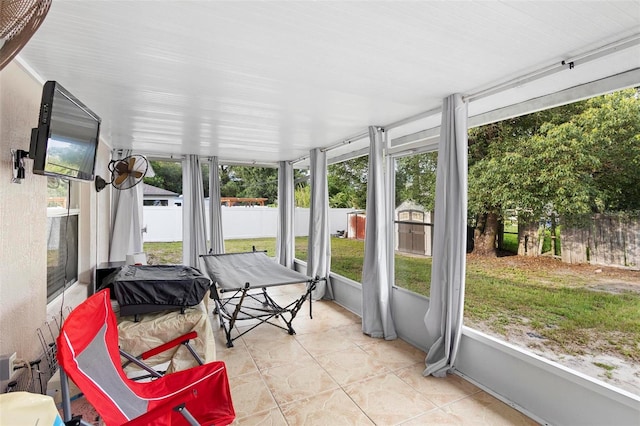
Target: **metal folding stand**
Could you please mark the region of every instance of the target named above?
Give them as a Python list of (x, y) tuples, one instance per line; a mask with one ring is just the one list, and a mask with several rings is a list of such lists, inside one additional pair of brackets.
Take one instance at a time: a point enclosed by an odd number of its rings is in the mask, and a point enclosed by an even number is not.
[[(259, 326), (266, 323), (284, 330), (291, 335), (295, 334), (292, 323), (305, 301), (309, 298), (309, 314), (312, 319), (312, 304), (311, 293), (315, 288), (319, 278), (307, 280), (305, 293), (284, 307), (279, 304), (267, 293), (266, 287), (252, 289), (248, 283), (241, 289), (228, 290), (220, 289), (219, 291), (212, 286), (212, 296), (216, 305), (215, 313), (219, 314), (219, 322), (224, 331), (227, 342), (227, 347), (233, 347), (233, 341)], [(257, 322), (233, 338), (231, 334), (236, 321), (253, 320)], [(286, 326), (270, 320), (278, 317)], [(231, 297), (220, 297), (225, 293), (232, 293)]]

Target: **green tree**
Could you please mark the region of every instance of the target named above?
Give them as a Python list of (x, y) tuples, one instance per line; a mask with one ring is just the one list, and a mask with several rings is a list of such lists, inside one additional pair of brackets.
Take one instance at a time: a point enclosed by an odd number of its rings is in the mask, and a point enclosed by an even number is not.
[(243, 166), (233, 166), (231, 172), (234, 180), (235, 180), (239, 190), (236, 196), (240, 197), (257, 198), (268, 198), (267, 204), (273, 204), (277, 201), (278, 185), (278, 168)]
[(328, 188), (329, 192), (330, 206), (336, 208), (351, 208), (366, 209), (367, 187), (368, 156), (356, 158), (339, 163), (333, 164), (328, 166)]
[[(506, 209), (516, 209), (522, 204), (531, 204), (526, 190), (522, 194), (516, 193), (519, 186), (527, 183), (519, 181), (520, 176), (510, 172), (516, 171), (515, 163), (522, 163), (522, 154), (517, 151), (519, 145), (536, 133), (544, 120), (542, 115), (531, 114), (469, 130), (469, 181), (468, 199), (469, 217), (475, 218), (475, 230), (474, 234), (475, 244), (474, 252), (483, 255), (496, 255), (496, 239), (499, 231), (500, 221)], [(526, 169), (524, 173), (519, 174), (535, 173), (535, 169)]]
[(311, 192), (311, 187), (308, 185), (297, 185), (294, 191), (295, 205), (297, 207), (306, 208), (310, 208)]
[(596, 211), (634, 209), (640, 205), (639, 181), (640, 147), (640, 105), (636, 90), (627, 90), (473, 129), (469, 133), (469, 212), (476, 220), (476, 251), (481, 254), (495, 255), (495, 243), (501, 218), (507, 209), (518, 209), (522, 219), (535, 221), (543, 215), (552, 213), (570, 217)]
[(587, 103), (587, 108), (570, 123), (577, 129), (581, 129), (585, 141), (598, 159), (598, 164), (592, 175), (592, 183), (595, 189), (591, 202), (594, 212), (640, 210), (640, 92), (637, 88), (622, 91), (591, 99)]
[(204, 194), (205, 197), (209, 197), (209, 175), (210, 171), (209, 168), (209, 164), (206, 160), (201, 163), (201, 170), (203, 182), (203, 186)]
[(182, 166), (180, 162), (176, 161), (151, 161), (150, 163), (156, 176), (150, 177), (145, 177), (144, 182), (148, 184), (174, 192), (178, 194), (182, 194)]
[(232, 166), (226, 165), (220, 165), (220, 183), (221, 187), (220, 189), (222, 197), (238, 197), (238, 195), (242, 190), (242, 184), (234, 175)]
[(396, 163), (396, 207), (406, 200), (410, 200), (424, 207), (426, 211), (433, 211), (435, 200), (435, 185), (437, 165), (437, 152), (430, 152), (399, 158)]

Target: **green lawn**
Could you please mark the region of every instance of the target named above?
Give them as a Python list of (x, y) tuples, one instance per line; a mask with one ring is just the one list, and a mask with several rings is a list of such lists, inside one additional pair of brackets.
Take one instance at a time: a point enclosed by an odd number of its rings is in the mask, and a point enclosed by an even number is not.
[[(640, 294), (629, 292), (610, 293), (586, 288), (591, 283), (585, 275), (567, 272), (568, 268), (548, 268), (549, 263), (530, 261), (526, 269), (517, 264), (518, 257), (487, 259), (468, 255), (465, 304), (465, 323), (476, 328), (504, 335), (516, 331), (533, 333), (544, 338), (544, 345), (557, 352), (571, 354), (599, 351), (616, 355), (640, 363)], [(431, 271), (431, 258), (395, 254), (396, 285), (428, 297)], [(356, 281), (361, 281), (364, 243), (356, 240), (332, 238), (332, 271)], [(181, 243), (144, 243), (150, 263), (181, 263)], [(266, 250), (270, 256), (275, 256), (275, 238), (224, 241), (226, 252), (250, 251), (254, 245), (259, 250)], [(307, 259), (307, 237), (296, 238), (296, 257), (302, 260)]]
[[(144, 250), (147, 254), (149, 264), (182, 264), (182, 242), (146, 242), (144, 245)], [(275, 256), (275, 238), (258, 238), (260, 239), (240, 240), (225, 240), (225, 251), (229, 253), (234, 252), (243, 252), (252, 251), (254, 246), (257, 250), (266, 250), (269, 256)]]

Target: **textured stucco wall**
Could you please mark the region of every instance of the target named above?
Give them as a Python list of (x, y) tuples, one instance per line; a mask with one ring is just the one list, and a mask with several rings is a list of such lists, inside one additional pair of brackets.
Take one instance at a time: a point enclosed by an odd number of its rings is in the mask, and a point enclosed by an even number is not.
[[(0, 72), (0, 354), (16, 352), (19, 359), (33, 360), (42, 354), (42, 348), (35, 331), (50, 320), (53, 313), (60, 312), (60, 305), (72, 308), (86, 297), (87, 287), (67, 289), (66, 298), (59, 296), (47, 306), (46, 287), (46, 265), (47, 179), (43, 176), (32, 174), (32, 160), (25, 159), (26, 178), (19, 184), (11, 183), (12, 174), (11, 149), (29, 150), (31, 128), (37, 126), (42, 90), (42, 84), (14, 61)], [(107, 260), (109, 239), (110, 189), (97, 193), (92, 182), (79, 183), (79, 279), (81, 284), (92, 285), (96, 265)], [(111, 148), (101, 138), (95, 173), (108, 177), (107, 169)], [(83, 94), (73, 93), (81, 99)]]
[(29, 150), (31, 128), (37, 124), (42, 89), (42, 85), (22, 70), (14, 61), (0, 72), (0, 354), (17, 352), (19, 358), (31, 359), (41, 352), (35, 330), (44, 323), (46, 314), (46, 177), (31, 174), (31, 160), (26, 160), (26, 177), (20, 185), (12, 183), (11, 149)]

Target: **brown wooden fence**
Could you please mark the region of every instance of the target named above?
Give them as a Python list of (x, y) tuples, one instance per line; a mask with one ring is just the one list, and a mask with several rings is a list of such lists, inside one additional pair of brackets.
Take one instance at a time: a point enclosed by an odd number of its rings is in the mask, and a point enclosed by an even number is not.
[(628, 217), (621, 215), (595, 215), (592, 219), (590, 224), (578, 227), (563, 226), (561, 229), (562, 261), (569, 263), (588, 263), (602, 265), (624, 266), (636, 268), (640, 267), (640, 217)]

